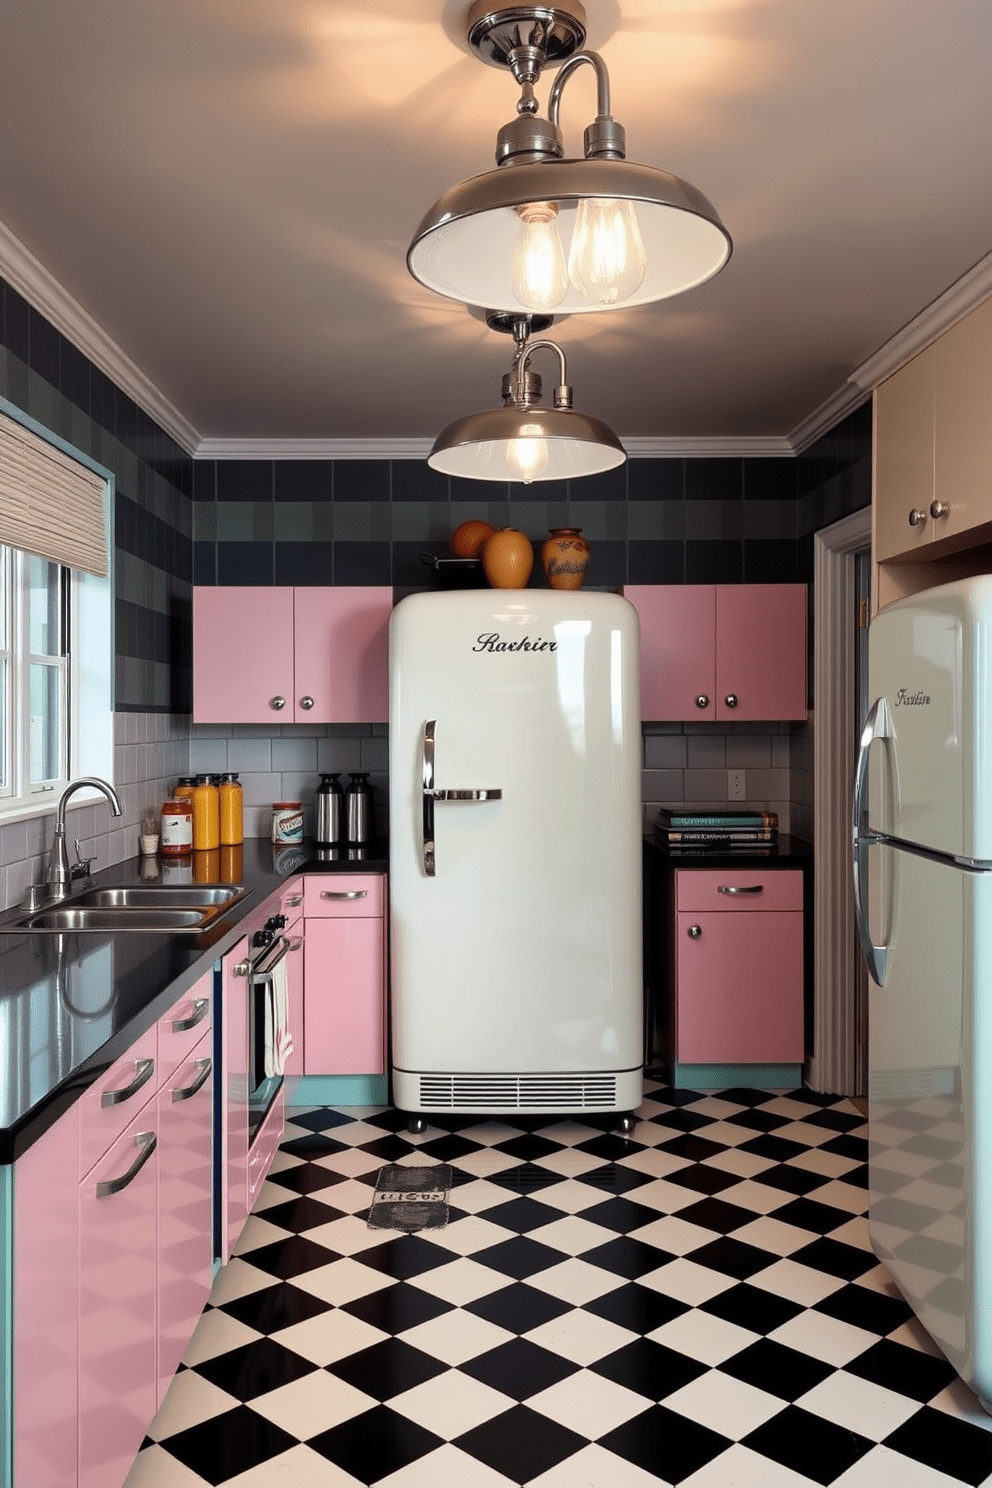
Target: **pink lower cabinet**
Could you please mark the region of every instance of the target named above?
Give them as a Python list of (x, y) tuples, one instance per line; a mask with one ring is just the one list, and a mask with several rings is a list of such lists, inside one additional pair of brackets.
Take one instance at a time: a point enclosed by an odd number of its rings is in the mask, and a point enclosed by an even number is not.
[[(158, 1169), (158, 1246), (157, 1405), (160, 1405), (208, 1297), (211, 1285), (212, 1257), (212, 1119), (213, 1059), (209, 1029), (167, 1078), (158, 1092), (158, 1127), (160, 1142)], [(169, 1019), (170, 1025), (187, 1019)]]
[(379, 1075), (385, 1072), (385, 879), (383, 875), (314, 874), (305, 876), (304, 1018), (305, 1034), (305, 1071), (307, 1075)]
[(722, 1066), (739, 1070), (741, 1066), (799, 1066), (804, 1058), (803, 988), (803, 876), (800, 870), (740, 869), (678, 870), (675, 875), (675, 1059), (678, 1066)]
[(157, 1312), (157, 1107), (152, 1098), (80, 1183), (79, 1402), (79, 1488), (120, 1488), (157, 1406), (156, 1324)]
[[(13, 1481), (18, 1487), (75, 1488), (77, 1476), (78, 1403), (77, 1399), (79, 1255), (78, 1159), (79, 1105), (75, 1104), (17, 1160), (13, 1174), (13, 1275), (14, 1281), (12, 1382), (0, 1382), (0, 1390), (13, 1386)], [(6, 1462), (0, 1462), (0, 1482), (5, 1482)]]

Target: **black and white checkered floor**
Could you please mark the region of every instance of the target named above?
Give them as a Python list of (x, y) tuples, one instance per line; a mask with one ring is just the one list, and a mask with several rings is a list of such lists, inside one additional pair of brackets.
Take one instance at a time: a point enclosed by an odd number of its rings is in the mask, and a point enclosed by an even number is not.
[[(702, 1096), (650, 1082), (632, 1140), (611, 1134), (605, 1121), (457, 1118), (410, 1137), (392, 1109), (293, 1111), (281, 1150), (232, 1261), (218, 1274), (212, 1298), (125, 1487), (332, 1488), (520, 1488), (802, 1488), (945, 1488), (992, 1483), (992, 1423), (920, 1327), (867, 1247), (865, 1125), (851, 1103), (801, 1091), (782, 1095), (746, 1089)], [(408, 1236), (368, 1228), (365, 1218), (381, 1164), (450, 1163), (455, 1176), (448, 1227)]]

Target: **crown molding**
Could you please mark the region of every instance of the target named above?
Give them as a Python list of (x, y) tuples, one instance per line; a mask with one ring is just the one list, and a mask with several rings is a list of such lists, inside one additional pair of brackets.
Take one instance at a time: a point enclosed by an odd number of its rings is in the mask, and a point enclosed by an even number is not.
[(0, 275), (78, 349), (85, 355), (137, 404), (190, 455), (195, 455), (201, 437), (197, 431), (55, 278), (0, 221)]
[(853, 372), (848, 379), (864, 390), (870, 390), (893, 374), (958, 321), (992, 295), (992, 252), (976, 264)]
[(798, 455), (829, 431), (870, 397), (870, 392), (849, 380), (791, 431), (787, 438), (790, 453)]
[[(231, 439), (209, 438), (201, 441), (194, 452), (196, 457), (220, 460), (280, 460), (307, 459), (388, 460), (425, 459), (434, 445), (430, 438), (348, 440), (344, 439)], [(729, 457), (788, 456), (795, 452), (788, 439), (780, 436), (758, 436), (742, 438), (668, 438), (632, 437), (621, 440), (629, 458)]]

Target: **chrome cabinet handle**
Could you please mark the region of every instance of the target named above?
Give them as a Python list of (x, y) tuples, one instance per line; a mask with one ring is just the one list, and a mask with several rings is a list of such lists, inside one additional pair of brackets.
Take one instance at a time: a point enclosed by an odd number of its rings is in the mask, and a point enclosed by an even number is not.
[(300, 699), (300, 707), (304, 710), (309, 710), (313, 708), (314, 704), (314, 700), (312, 696), (306, 695)]
[(250, 975), (251, 965), (249, 959), (244, 959), (233, 966), (232, 971), (233, 975), (240, 978), (246, 978)]
[(701, 709), (706, 708), (709, 704), (709, 697), (704, 694), (698, 694), (695, 700), (696, 707)]
[(422, 772), (422, 815), (424, 868), (426, 876), (436, 877), (434, 829), (434, 763), (436, 719), (425, 723), (424, 734)]
[(195, 1068), (200, 1072), (193, 1084), (187, 1087), (174, 1088), (171, 1093), (171, 1099), (173, 1103), (185, 1101), (192, 1098), (203, 1086), (209, 1077), (213, 1063), (208, 1056), (195, 1061)]
[(188, 1031), (197, 1026), (205, 1017), (209, 1009), (210, 1003), (208, 998), (196, 998), (193, 1003), (193, 1013), (187, 1018), (172, 1020), (172, 1031), (176, 1033)]
[(738, 698), (736, 694), (731, 693), (726, 695), (724, 700), (725, 706), (732, 708), (736, 708), (738, 704)]
[(862, 731), (856, 764), (852, 809), (853, 866), (856, 919), (862, 950), (870, 975), (879, 986), (885, 986), (887, 946), (875, 944), (870, 931), (869, 916), (867, 870), (867, 850), (876, 837), (869, 831), (867, 797), (869, 749), (874, 740), (888, 740), (892, 734), (888, 708), (884, 697), (879, 697), (872, 705)]
[(910, 526), (914, 528), (925, 523), (927, 516), (926, 512), (916, 508), (911, 508), (908, 514), (908, 521)]
[(688, 937), (695, 940), (700, 938), (702, 934), (702, 928), (697, 924), (693, 924), (687, 928), (687, 933)]
[(304, 901), (304, 897), (302, 894), (297, 896), (288, 898), (284, 901), (284, 907), (289, 908), (300, 906)]
[(717, 893), (731, 896), (744, 895), (753, 895), (762, 893), (764, 886), (760, 884), (752, 886), (733, 886), (717, 885)]
[(139, 1155), (129, 1169), (117, 1178), (99, 1181), (96, 1187), (96, 1198), (104, 1198), (118, 1193), (127, 1187), (134, 1180), (141, 1169), (149, 1159), (157, 1146), (157, 1135), (152, 1132), (142, 1132), (135, 1135), (135, 1143), (139, 1148)]
[(360, 891), (321, 891), (320, 898), (326, 900), (356, 900), (365, 898), (368, 894), (368, 890), (364, 889)]
[(502, 788), (485, 788), (483, 789), (439, 789), (434, 791), (434, 799), (441, 802), (502, 800)]
[(935, 519), (946, 518), (950, 512), (950, 505), (942, 501), (936, 499), (931, 502), (929, 510), (931, 517)]
[(280, 695), (276, 695), (270, 699), (270, 707), (274, 710), (278, 711), (284, 708), (286, 701), (284, 697)]
[(126, 1102), (150, 1079), (154, 1071), (154, 1059), (140, 1059), (135, 1061), (135, 1077), (127, 1086), (118, 1089), (104, 1091), (101, 1096), (101, 1108), (107, 1108)]

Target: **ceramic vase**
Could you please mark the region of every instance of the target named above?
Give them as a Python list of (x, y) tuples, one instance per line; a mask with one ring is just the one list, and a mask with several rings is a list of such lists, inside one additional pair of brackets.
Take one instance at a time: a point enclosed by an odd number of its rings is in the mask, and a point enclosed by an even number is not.
[(530, 539), (516, 529), (506, 527), (496, 532), (486, 541), (482, 550), (483, 566), (490, 586), (497, 588), (522, 588), (526, 586), (533, 564), (533, 549)]
[(553, 529), (542, 547), (542, 561), (549, 585), (552, 589), (573, 590), (581, 589), (590, 555), (590, 547), (578, 528), (562, 527)]

